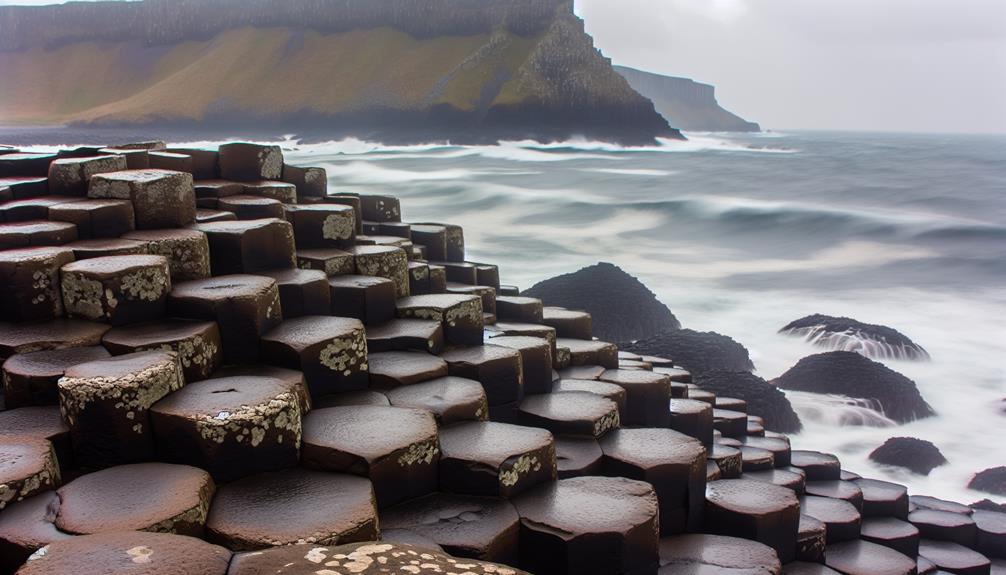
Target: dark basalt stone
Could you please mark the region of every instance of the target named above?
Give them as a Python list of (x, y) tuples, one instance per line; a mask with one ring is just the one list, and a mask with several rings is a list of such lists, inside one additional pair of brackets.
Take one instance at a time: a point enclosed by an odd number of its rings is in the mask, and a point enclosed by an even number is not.
[(513, 505), (508, 500), (437, 493), (398, 505), (382, 513), (380, 519), (382, 529), (402, 529), (415, 532), (432, 540), (449, 554), (460, 557), (511, 564), (516, 563), (519, 528), (519, 517)]
[(930, 561), (943, 571), (960, 575), (982, 575), (989, 574), (991, 570), (991, 563), (989, 559), (980, 553), (959, 544), (947, 541), (939, 541), (928, 539), (921, 539), (919, 546), (919, 556), (925, 558)]
[(871, 360), (857, 353), (844, 351), (835, 351), (805, 357), (772, 383), (784, 389), (822, 393), (838, 394), (875, 401), (878, 410), (891, 419), (903, 423), (934, 415), (932, 407), (924, 400), (913, 381), (880, 363)]
[(207, 513), (216, 487), (207, 472), (194, 467), (161, 463), (145, 463), (114, 467), (82, 476), (58, 489), (59, 501), (54, 523), (61, 532), (81, 535), (135, 530), (142, 531), (146, 530), (202, 537)]
[(863, 478), (852, 480), (861, 488), (863, 495), (863, 505), (862, 512), (865, 517), (895, 517), (901, 519), (906, 519), (909, 512), (909, 500), (906, 487), (898, 484), (872, 479)]
[(969, 482), (968, 487), (975, 490), (1002, 496), (1006, 496), (1006, 465), (987, 469), (976, 474)]
[(426, 410), (433, 414), (439, 425), (448, 425), (463, 421), (483, 421), (488, 418), (488, 403), (484, 389), (478, 381), (458, 377), (446, 376), (416, 384), (403, 386), (388, 390), (386, 395), (392, 406)]
[[(718, 399), (722, 396), (737, 398), (746, 402), (747, 412), (764, 418), (764, 427), (770, 430), (785, 433), (797, 433), (803, 428), (798, 416), (783, 392), (760, 377), (746, 371), (711, 370), (695, 376), (694, 382), (702, 389), (716, 394)], [(717, 402), (717, 408), (733, 408), (720, 406)]]
[(811, 481), (820, 480), (835, 480), (840, 479), (841, 471), (840, 463), (837, 457), (831, 454), (805, 450), (793, 450), (791, 453), (791, 466), (802, 469), (806, 474), (807, 480)]
[(847, 501), (855, 506), (858, 511), (862, 512), (864, 495), (862, 489), (856, 484), (852, 482), (839, 480), (818, 480), (816, 481), (807, 481), (805, 488), (807, 494), (812, 495), (832, 498)]
[(405, 351), (395, 351), (393, 352), (372, 353), (367, 356), (369, 366), (370, 388), (380, 390), (390, 390), (403, 386), (409, 386), (434, 379), (446, 377), (448, 372), (448, 366), (446, 362), (438, 357), (423, 352)]
[(598, 475), (602, 472), (603, 453), (596, 439), (588, 437), (560, 437), (555, 439), (556, 456), (558, 475), (559, 479), (594, 475)]
[(429, 412), (395, 407), (367, 406), (347, 406), (314, 410), (303, 421), (302, 463), (306, 467), (323, 470), (341, 472), (367, 477), (373, 482), (378, 504), (383, 508), (405, 500), (433, 492), (437, 487), (440, 450), (435, 420)]
[(969, 547), (974, 547), (977, 540), (978, 530), (974, 519), (968, 515), (944, 511), (928, 509), (917, 509), (909, 514), (908, 521), (917, 528), (923, 538), (944, 541), (951, 541)]
[(928, 360), (930, 355), (922, 347), (900, 332), (886, 326), (863, 323), (849, 317), (836, 317), (819, 314), (815, 314), (794, 321), (781, 328), (780, 333), (803, 336), (808, 341), (818, 346), (855, 352), (871, 358), (895, 359)]
[(372, 486), (368, 478), (296, 468), (252, 476), (219, 487), (207, 520), (207, 539), (236, 551), (253, 550), (305, 542), (321, 545), (375, 540), (378, 536), (377, 516)]
[(77, 364), (110, 357), (110, 353), (100, 346), (48, 350), (14, 355), (3, 363), (3, 389), (7, 409), (30, 406), (58, 405), (58, 381), (64, 374), (67, 368)]
[(724, 479), (735, 479), (740, 477), (743, 469), (743, 456), (738, 448), (719, 443), (715, 443), (708, 449), (707, 456), (708, 460), (716, 462)]
[(544, 429), (532, 428), (495, 422), (464, 422), (440, 429), (442, 456), (440, 462), (440, 488), (444, 491), (471, 495), (511, 497), (541, 483), (548, 483), (557, 477), (555, 447), (552, 434)]
[(914, 575), (916, 571), (916, 563), (914, 558), (910, 558), (890, 548), (863, 540), (852, 540), (839, 543), (830, 543), (826, 550), (826, 565), (831, 568), (845, 575), (874, 575), (881, 573), (888, 575)]
[(742, 478), (765, 482), (792, 489), (796, 494), (800, 495), (805, 492), (805, 486), (806, 482), (804, 474), (796, 468), (791, 468), (787, 469), (776, 469), (757, 471), (744, 471)]
[(970, 507), (975, 510), (984, 510), (1002, 513), (1006, 513), (1006, 503), (996, 503), (986, 498), (970, 504)]
[(57, 488), (61, 480), (57, 461), (52, 445), (45, 439), (30, 437), (5, 436), (0, 438), (0, 493), (4, 494), (0, 502), (0, 510), (47, 490)]
[(733, 480), (728, 479), (711, 482), (707, 485), (704, 524), (704, 530), (708, 532), (754, 540), (773, 548), (782, 562), (792, 561), (795, 557), (801, 510), (801, 504), (792, 490), (762, 482), (739, 479)]
[(814, 562), (796, 561), (786, 565), (782, 568), (781, 575), (842, 575), (838, 572), (820, 563)]
[(768, 437), (749, 436), (741, 439), (744, 446), (754, 447), (772, 452), (775, 467), (779, 468), (790, 466), (791, 460), (791, 448), (789, 442), (783, 439)]
[(810, 495), (806, 495), (800, 498), (800, 508), (802, 512), (825, 523), (827, 530), (827, 540), (829, 544), (856, 539), (860, 536), (861, 522), (861, 515), (854, 505), (843, 500)]
[(976, 549), (987, 556), (992, 557), (1006, 558), (1006, 513), (979, 509), (972, 515), (978, 529)]
[(645, 429), (618, 429), (610, 432), (598, 441), (604, 454), (603, 464), (604, 474), (615, 477), (626, 477), (650, 482), (658, 494), (660, 506), (660, 528), (662, 534), (673, 534), (700, 528), (702, 517), (704, 492), (706, 485), (706, 450), (698, 440), (670, 429)]
[(746, 575), (779, 575), (782, 568), (776, 552), (773, 548), (758, 542), (728, 536), (700, 534), (688, 534), (664, 538), (660, 542), (660, 566), (659, 575), (672, 575), (680, 573), (742, 573)]
[(796, 558), (801, 561), (811, 561), (817, 563), (823, 563), (826, 549), (826, 527), (824, 523), (815, 518), (809, 516), (805, 514), (801, 514), (797, 539)]
[(928, 475), (934, 468), (946, 464), (947, 460), (932, 442), (909, 437), (896, 437), (889, 439), (882, 445), (871, 452), (868, 458), (878, 463), (902, 467), (922, 475)]
[(541, 299), (547, 306), (559, 306), (574, 310), (582, 310), (591, 314), (593, 326), (593, 335), (605, 340), (623, 342), (644, 339), (668, 330), (680, 329), (680, 324), (671, 311), (642, 283), (613, 264), (601, 263), (574, 272), (542, 281), (524, 292), (523, 296)]
[(611, 430), (619, 427), (619, 417), (618, 404), (597, 394), (581, 391), (568, 391), (529, 396), (520, 403), (518, 414), (518, 420), (522, 425), (547, 429), (555, 435), (585, 436), (599, 438)]
[(522, 571), (502, 565), (474, 560), (460, 560), (425, 546), (396, 542), (381, 541), (341, 545), (337, 547), (314, 545), (296, 545), (272, 548), (259, 552), (236, 554), (227, 575), (328, 575), (326, 571), (333, 573), (352, 573), (360, 575), (378, 575), (390, 573), (451, 573), (456, 571), (464, 564), (465, 572), (473, 575), (531, 575)]
[(920, 508), (930, 509), (955, 513), (966, 515), (971, 515), (974, 511), (969, 507), (959, 503), (945, 500), (929, 496), (917, 495), (911, 495), (909, 498), (909, 510), (914, 511)]
[(520, 539), (520, 565), (531, 572), (552, 575), (606, 575), (614, 573), (654, 573), (658, 566), (658, 503), (656, 494), (648, 483), (622, 478), (579, 477), (547, 483), (521, 495), (513, 501), (521, 518)]
[(864, 540), (889, 547), (909, 557), (914, 557), (918, 555), (919, 536), (919, 529), (910, 523), (893, 517), (875, 517), (863, 519), (860, 537)]
[(634, 342), (624, 349), (642, 355), (651, 355), (666, 357), (695, 376), (710, 370), (751, 371), (754, 367), (747, 350), (741, 344), (726, 336), (712, 332), (699, 332), (688, 329), (668, 331)]
[(18, 575), (49, 575), (58, 573), (80, 575), (107, 575), (111, 573), (161, 574), (170, 575), (183, 573), (187, 575), (226, 575), (232, 554), (226, 549), (191, 537), (171, 534), (132, 531), (81, 536), (57, 541), (45, 546), (45, 554), (40, 554), (28, 562), (18, 571)]
[(252, 376), (236, 376), (209, 379), (189, 384), (153, 405), (150, 417), (160, 455), (167, 460), (195, 465), (208, 470), (219, 481), (230, 481), (259, 472), (276, 470), (296, 465), (299, 457), (299, 441), (301, 434), (301, 417), (307, 410), (307, 391), (302, 380), (291, 382), (274, 377)]

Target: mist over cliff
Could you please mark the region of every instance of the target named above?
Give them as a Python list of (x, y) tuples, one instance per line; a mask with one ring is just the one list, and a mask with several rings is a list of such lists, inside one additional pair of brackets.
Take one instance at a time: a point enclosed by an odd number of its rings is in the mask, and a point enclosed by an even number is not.
[(690, 131), (716, 131), (757, 132), (761, 130), (759, 124), (748, 121), (722, 108), (717, 101), (715, 95), (715, 87), (686, 78), (666, 76), (622, 66), (614, 66), (615, 70), (624, 77), (635, 90), (653, 101), (656, 110), (677, 128)]
[(94, 2), (35, 7), (0, 7), (0, 118), (5, 123), (70, 123), (97, 126), (150, 125), (196, 127), (248, 126), (398, 140), (452, 139), (458, 142), (519, 138), (558, 139), (576, 136), (633, 142), (680, 136), (655, 110), (651, 101), (637, 93), (596, 49), (567, 0), (288, 0), (279, 5), (268, 0), (146, 0), (139, 2)]

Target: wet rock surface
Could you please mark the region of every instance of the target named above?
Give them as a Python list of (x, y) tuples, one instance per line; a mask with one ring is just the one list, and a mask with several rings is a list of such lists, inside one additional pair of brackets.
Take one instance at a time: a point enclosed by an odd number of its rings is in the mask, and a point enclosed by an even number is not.
[(869, 458), (878, 463), (906, 468), (921, 475), (927, 475), (935, 468), (945, 464), (947, 460), (936, 446), (932, 442), (909, 437), (897, 437), (889, 439), (882, 445), (870, 452)]
[(772, 382), (781, 388), (819, 393), (831, 393), (875, 401), (877, 410), (895, 421), (906, 422), (933, 415), (935, 411), (922, 397), (913, 381), (880, 363), (871, 360), (857, 353), (844, 351), (835, 351), (805, 357), (789, 370)]
[(593, 333), (598, 337), (609, 341), (626, 342), (648, 338), (667, 330), (680, 328), (680, 323), (666, 306), (657, 300), (654, 294), (639, 281), (616, 266), (609, 263), (600, 263), (569, 274), (554, 277), (539, 283), (524, 292), (523, 296), (540, 299), (547, 305), (587, 311), (593, 319)]
[(747, 412), (764, 418), (765, 429), (783, 433), (796, 433), (803, 428), (798, 416), (783, 392), (763, 379), (746, 371), (734, 371), (712, 370), (700, 374), (694, 379), (694, 383), (704, 390), (715, 393), (718, 397), (726, 396), (746, 401)]
[(969, 482), (968, 487), (980, 491), (1001, 496), (1006, 496), (1006, 466), (1002, 466), (987, 469), (977, 473)]
[(626, 350), (643, 355), (655, 355), (673, 360), (675, 364), (689, 371), (694, 375), (712, 370), (751, 371), (754, 367), (747, 350), (740, 344), (729, 337), (712, 332), (700, 332), (688, 329), (680, 329), (661, 333), (635, 342), (625, 347)]

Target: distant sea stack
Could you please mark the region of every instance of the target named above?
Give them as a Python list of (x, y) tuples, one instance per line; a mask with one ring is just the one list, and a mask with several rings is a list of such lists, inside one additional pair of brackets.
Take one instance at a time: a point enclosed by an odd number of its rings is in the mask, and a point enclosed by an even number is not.
[(615, 70), (625, 78), (633, 88), (646, 97), (653, 101), (657, 111), (662, 115), (676, 128), (688, 131), (712, 131), (757, 132), (761, 131), (759, 124), (747, 121), (721, 107), (715, 97), (715, 87), (685, 78), (665, 76), (622, 66), (614, 66)]
[(555, 140), (578, 136), (630, 143), (653, 142), (656, 137), (681, 137), (594, 47), (570, 0), (410, 0), (319, 2), (315, 0), (289, 0), (280, 7), (266, 0), (144, 0), (140, 2), (85, 2), (54, 6), (0, 7), (0, 115), (7, 124), (77, 124), (112, 127), (133, 126), (177, 127), (182, 129), (245, 128), (330, 137), (352, 136), (391, 141), (489, 142), (504, 139)]

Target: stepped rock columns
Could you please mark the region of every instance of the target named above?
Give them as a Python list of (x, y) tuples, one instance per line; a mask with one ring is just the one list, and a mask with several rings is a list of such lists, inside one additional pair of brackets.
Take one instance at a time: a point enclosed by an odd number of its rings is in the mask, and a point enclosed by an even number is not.
[[(657, 325), (618, 305), (597, 316), (584, 309), (602, 297), (639, 301), (664, 325), (674, 317), (639, 282), (608, 264), (540, 285), (550, 294), (585, 277), (605, 284), (572, 289), (563, 308), (502, 284), (497, 266), (468, 260), (463, 230), (454, 224), (408, 221), (408, 207), (392, 196), (330, 192), (323, 169), (289, 166), (280, 147), (240, 142), (205, 151), (143, 142), (38, 154), (0, 153), (0, 169), (32, 180), (17, 193), (46, 189), (42, 195), (19, 199), (0, 190), (0, 542), (0, 575), (152, 573), (207, 575), (447, 573), (501, 575), (654, 575), (686, 573), (905, 575), (918, 572), (990, 573), (1002, 563), (1006, 514), (908, 494), (904, 486), (851, 474), (834, 454), (792, 449), (785, 431), (800, 429), (781, 391), (754, 375), (746, 349), (727, 337), (675, 328), (649, 336)], [(628, 353), (605, 339), (634, 333), (644, 335)], [(995, 491), (997, 471), (977, 475), (975, 486)], [(530, 12), (545, 3), (516, 0)], [(81, 3), (81, 14), (108, 9)]]

